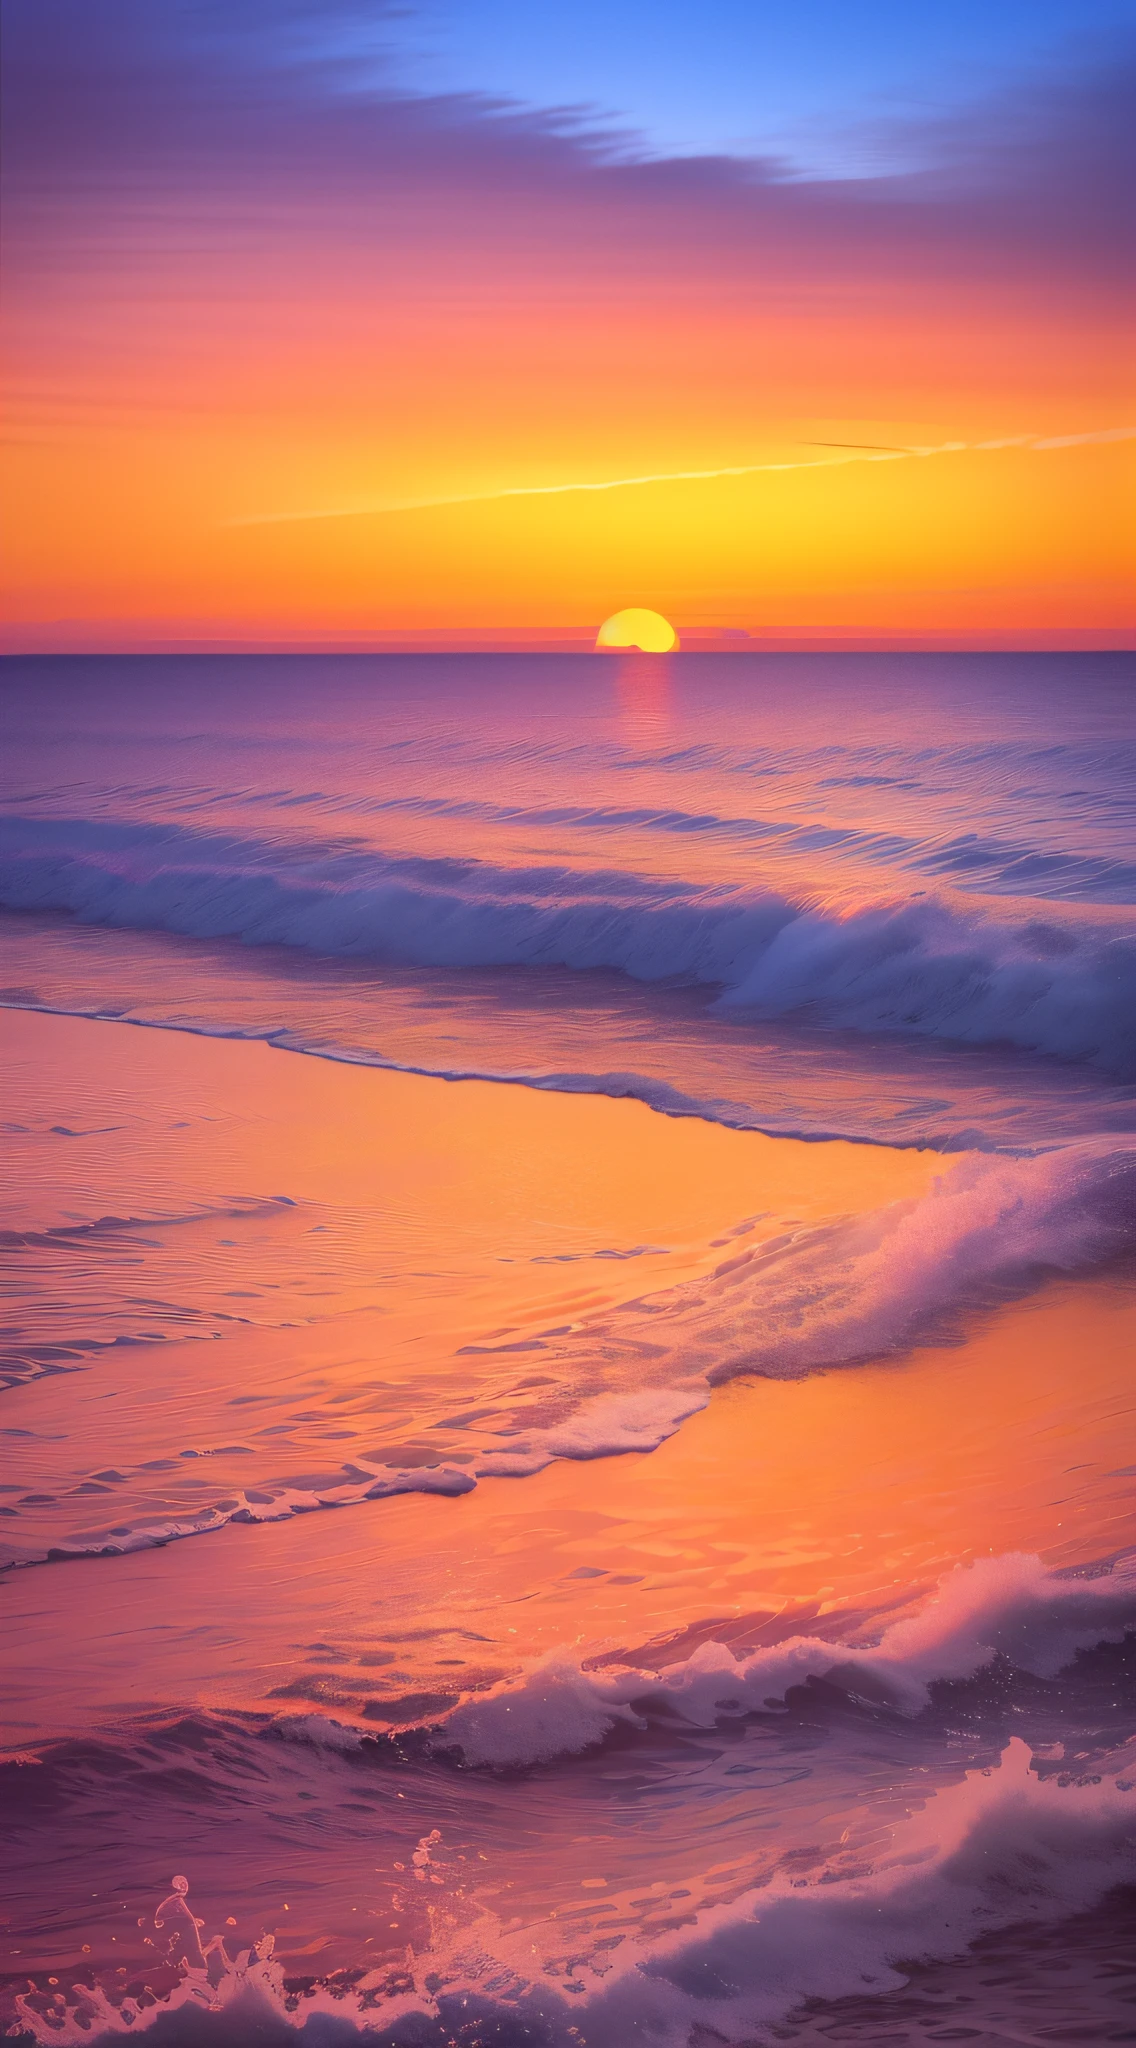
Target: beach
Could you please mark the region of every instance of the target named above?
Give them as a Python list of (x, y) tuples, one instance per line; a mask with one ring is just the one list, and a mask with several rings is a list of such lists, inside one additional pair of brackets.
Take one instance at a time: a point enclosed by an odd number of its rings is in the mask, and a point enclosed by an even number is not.
[[(921, 743), (895, 762), (896, 677), (883, 675), (876, 725), (801, 765), (787, 696), (760, 708), (797, 780), (785, 806), (819, 850), (790, 917), (782, 853), (729, 852), (704, 778), (755, 773), (734, 676), (711, 663), (643, 729), (614, 696), (543, 712), (508, 777), (541, 784), (493, 821), (457, 792), (470, 767), (449, 721), (453, 670), (408, 696), (406, 668), (345, 676), (338, 796), (280, 779), (304, 719), (293, 673), (246, 672), (211, 734), (186, 730), (176, 666), (126, 678), (114, 781), (43, 784), (38, 729), (60, 750), (59, 705), (36, 696), (4, 815), (6, 1109), (3, 1560), (7, 2023), (34, 2040), (341, 2040), (644, 2043), (812, 2038), (928, 2040), (948, 2010), (982, 2043), (1037, 2024), (1033, 1956), (1069, 1954), (1079, 2011), (1114, 2021), (1136, 1826), (1136, 1399), (1132, 1390), (1134, 1117), (1125, 980), (1132, 941), (1103, 799), (1071, 801), (1064, 843), (1034, 849), (1035, 897), (1020, 893), (1025, 774), (1069, 777), (1069, 762), (1027, 762), (1012, 676), (985, 712), (990, 770), (984, 859), (1013, 867), (1016, 889), (945, 885), (895, 881), (897, 814), (853, 826), (834, 794), (888, 748), (891, 783), (937, 777), (952, 844), (966, 848), (946, 734), (928, 766), (930, 709), (956, 724), (972, 673), (912, 668)], [(579, 749), (638, 794), (602, 826), (599, 859), (568, 798)], [(1097, 700), (1068, 696), (1068, 748), (1105, 783), (1117, 759), (1106, 673)], [(775, 943), (814, 987), (783, 1019), (760, 994)], [(487, 904), (481, 959), (455, 957), (454, 889)], [(71, 711), (114, 721), (94, 670), (79, 664)], [(389, 809), (361, 828), (362, 780)]]

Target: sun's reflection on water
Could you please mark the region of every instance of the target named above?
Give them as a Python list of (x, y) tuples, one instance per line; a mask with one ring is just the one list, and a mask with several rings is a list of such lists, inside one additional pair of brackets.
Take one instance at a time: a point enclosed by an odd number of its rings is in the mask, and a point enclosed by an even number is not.
[(670, 742), (676, 720), (670, 656), (632, 651), (613, 658), (620, 735), (635, 749), (655, 748)]

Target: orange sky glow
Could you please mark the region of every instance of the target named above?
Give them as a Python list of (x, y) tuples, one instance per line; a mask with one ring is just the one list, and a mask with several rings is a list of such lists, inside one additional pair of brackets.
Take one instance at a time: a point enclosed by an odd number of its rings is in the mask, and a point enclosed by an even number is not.
[[(9, 182), (5, 602), (8, 646), (27, 650), (181, 645), (591, 644), (600, 620), (627, 604), (661, 610), (691, 645), (730, 630), (780, 644), (1129, 645), (1136, 615), (1131, 516), (1136, 413), (1128, 303), (1079, 132), (1026, 136), (1019, 162), (972, 163), (953, 182), (916, 177), (790, 182), (729, 159), (615, 163), (581, 139), (474, 110), (404, 100), (357, 107), (333, 124), (316, 98), (244, 135), (232, 107), (203, 131), (188, 94), (162, 124), (89, 118), (47, 167), (43, 110), (15, 138)], [(1065, 214), (1054, 224), (1047, 179), (1060, 176)]]

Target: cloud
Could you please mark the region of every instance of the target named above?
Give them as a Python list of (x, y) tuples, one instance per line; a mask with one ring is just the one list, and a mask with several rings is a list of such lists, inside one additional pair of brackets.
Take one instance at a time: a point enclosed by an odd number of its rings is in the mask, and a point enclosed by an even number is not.
[(7, 0), (5, 146), (10, 233), (26, 228), (42, 259), (75, 251), (85, 235), (136, 239), (157, 207), (183, 209), (221, 240), (226, 226), (290, 219), (299, 242), (332, 222), (337, 233), (365, 234), (364, 215), (448, 194), (459, 223), (488, 217), (499, 235), (530, 235), (533, 211), (552, 207), (565, 245), (621, 246), (631, 270), (660, 261), (675, 234), (690, 256), (749, 269), (772, 255), (786, 277), (817, 271), (836, 284), (896, 267), (990, 276), (1004, 266), (1100, 275), (1114, 282), (1123, 259), (1133, 186), (1136, 62), (1124, 46), (1105, 69), (1056, 82), (1046, 76), (924, 132), (932, 169), (871, 179), (805, 180), (768, 158), (652, 156), (634, 136), (595, 124), (582, 109), (529, 110), (479, 94), (417, 95), (395, 89), (392, 52), (399, 15), (394, 1), (164, 0)]

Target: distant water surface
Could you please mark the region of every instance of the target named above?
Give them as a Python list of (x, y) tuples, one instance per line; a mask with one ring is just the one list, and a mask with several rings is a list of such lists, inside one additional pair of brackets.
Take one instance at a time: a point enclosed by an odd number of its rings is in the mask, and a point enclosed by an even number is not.
[(1131, 661), (1112, 656), (213, 658), (9, 662), (5, 672), (0, 905), (24, 914), (6, 933), (8, 1000), (264, 1035), (311, 1050), (621, 1094), (761, 1128), (928, 1143), (1016, 1143), (1131, 1124), (1136, 1080), (1136, 770)]

